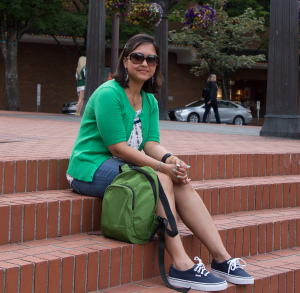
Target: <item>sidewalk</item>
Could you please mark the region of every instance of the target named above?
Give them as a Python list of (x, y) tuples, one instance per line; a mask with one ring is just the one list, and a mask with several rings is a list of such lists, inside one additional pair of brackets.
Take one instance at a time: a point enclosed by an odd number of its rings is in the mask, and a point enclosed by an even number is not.
[[(161, 133), (161, 143), (171, 152), (175, 154), (230, 154), (263, 153), (268, 154), (275, 153), (298, 153), (300, 148), (300, 141), (291, 139), (260, 137), (259, 134), (261, 127), (253, 126), (243, 126), (206, 124), (198, 123), (200, 124), (165, 121), (160, 121)], [(33, 113), (0, 111), (0, 159), (7, 161), (11, 160), (38, 159), (69, 158), (80, 124), (80, 117), (58, 114)]]

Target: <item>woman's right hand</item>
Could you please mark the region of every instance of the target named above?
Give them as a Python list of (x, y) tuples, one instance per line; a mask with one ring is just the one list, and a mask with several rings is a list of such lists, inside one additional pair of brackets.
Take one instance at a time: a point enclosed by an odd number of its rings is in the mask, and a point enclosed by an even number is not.
[(183, 168), (179, 168), (174, 164), (163, 164), (160, 170), (162, 172), (169, 176), (175, 184), (187, 184), (191, 181), (188, 177), (188, 175), (185, 169)]

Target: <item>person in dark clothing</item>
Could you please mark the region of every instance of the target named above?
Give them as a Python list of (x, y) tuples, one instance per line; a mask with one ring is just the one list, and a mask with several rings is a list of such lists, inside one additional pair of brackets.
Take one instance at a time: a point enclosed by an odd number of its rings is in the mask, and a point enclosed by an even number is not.
[(216, 122), (219, 124), (221, 124), (218, 109), (217, 95), (218, 87), (216, 83), (216, 76), (215, 74), (211, 74), (208, 78), (206, 87), (209, 88), (209, 94), (205, 99), (205, 112), (203, 118), (203, 123), (206, 123), (207, 115), (208, 115), (211, 108), (212, 106), (215, 114)]
[(247, 104), (243, 98), (241, 101), (241, 106), (247, 108)]

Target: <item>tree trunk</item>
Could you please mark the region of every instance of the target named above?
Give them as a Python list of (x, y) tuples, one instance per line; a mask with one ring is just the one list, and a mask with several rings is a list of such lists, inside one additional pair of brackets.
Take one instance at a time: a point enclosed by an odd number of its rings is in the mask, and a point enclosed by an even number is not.
[(5, 69), (5, 75), (6, 97), (6, 110), (16, 111), (20, 111), (19, 102), (19, 90), (18, 85), (17, 62), (17, 46), (18, 42), (17, 37), (17, 23), (14, 21), (9, 21), (10, 25), (8, 26), (7, 39), (3, 42), (0, 47), (4, 59)]
[(224, 100), (229, 100), (230, 98), (230, 72), (226, 70), (226, 71), (223, 72), (222, 77), (222, 95)]

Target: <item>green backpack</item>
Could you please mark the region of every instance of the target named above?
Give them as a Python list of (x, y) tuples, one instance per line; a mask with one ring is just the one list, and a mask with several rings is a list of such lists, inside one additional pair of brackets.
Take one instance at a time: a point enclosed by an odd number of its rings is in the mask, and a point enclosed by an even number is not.
[(152, 235), (159, 223), (159, 221), (155, 213), (157, 207), (159, 190), (157, 176), (154, 170), (149, 167), (136, 168), (132, 169), (127, 165), (123, 165), (121, 168), (122, 171), (106, 189), (102, 205), (101, 231), (104, 236), (132, 243), (143, 244), (151, 240)]
[[(187, 292), (189, 289), (177, 288), (170, 285), (166, 277), (164, 265), (165, 232), (171, 237), (175, 237), (178, 233), (177, 227), (174, 216), (170, 208), (168, 200), (165, 194), (155, 171), (149, 167), (130, 167), (124, 164), (120, 169), (120, 173), (107, 188), (105, 192), (102, 204), (101, 229), (103, 236), (126, 242), (139, 244), (143, 244), (152, 240), (155, 234), (159, 231), (159, 267), (162, 278), (169, 288), (182, 292)], [(159, 197), (163, 205), (168, 220), (160, 217), (155, 214)], [(167, 228), (169, 222), (171, 230)]]

